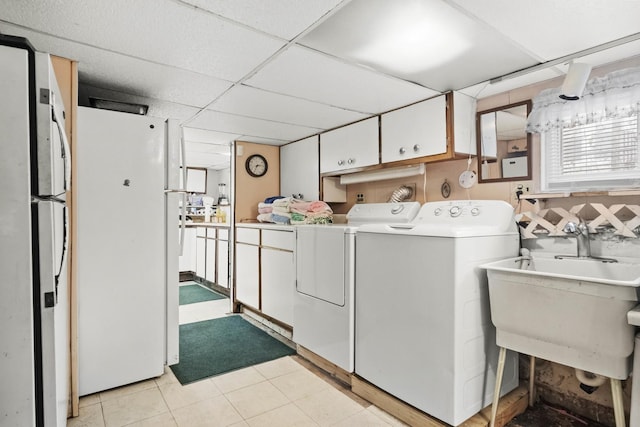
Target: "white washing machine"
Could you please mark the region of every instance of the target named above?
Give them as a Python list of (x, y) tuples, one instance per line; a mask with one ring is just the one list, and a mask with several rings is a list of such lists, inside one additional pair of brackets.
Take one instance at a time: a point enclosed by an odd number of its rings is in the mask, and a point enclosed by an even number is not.
[[(425, 203), (412, 223), (391, 225), (375, 224), (360, 226), (356, 236), (355, 373), (384, 391), (455, 427), (492, 403), (499, 348), (495, 345), (495, 327), (491, 324), (486, 273), (477, 266), (488, 261), (518, 256), (519, 238), (512, 207), (504, 201), (447, 201)], [(503, 394), (518, 386), (517, 353), (510, 353), (505, 370)]]
[(415, 217), (420, 208), (419, 202), (402, 202), (400, 203), (384, 203), (356, 204), (347, 215), (348, 224), (320, 225), (299, 225), (296, 230), (296, 290), (294, 302), (293, 341), (350, 373), (354, 371), (354, 280), (355, 234), (359, 225), (366, 223), (406, 223)]

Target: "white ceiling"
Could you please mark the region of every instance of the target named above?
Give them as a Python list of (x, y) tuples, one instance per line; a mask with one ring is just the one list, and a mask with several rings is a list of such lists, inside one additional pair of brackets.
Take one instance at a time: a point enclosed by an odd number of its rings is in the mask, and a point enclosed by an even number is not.
[[(640, 33), (640, 1), (618, 0), (355, 0), (100, 0), (0, 0), (0, 33), (27, 37), (38, 50), (78, 60), (81, 105), (86, 105), (89, 96), (149, 105), (149, 115), (180, 119), (185, 127), (189, 164), (220, 169), (229, 165), (229, 142), (239, 140), (279, 145), (451, 90), (459, 90), (479, 98), (562, 75), (566, 69), (565, 63), (490, 85), (490, 79), (570, 55), (595, 46)], [(587, 55), (581, 59), (595, 66), (639, 54), (640, 41), (634, 41), (604, 51)]]

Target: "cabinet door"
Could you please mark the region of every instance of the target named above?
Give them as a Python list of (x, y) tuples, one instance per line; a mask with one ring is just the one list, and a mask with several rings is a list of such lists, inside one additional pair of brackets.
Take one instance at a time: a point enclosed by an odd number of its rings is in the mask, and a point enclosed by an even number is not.
[(195, 271), (197, 276), (201, 278), (205, 278), (206, 270), (206, 238), (202, 237), (196, 237), (196, 267)]
[(447, 143), (446, 97), (443, 95), (381, 115), (381, 157), (383, 163), (409, 159), (425, 156), (446, 153)]
[(376, 116), (320, 135), (320, 172), (324, 173), (379, 164), (379, 134), (378, 117)]
[(319, 196), (319, 153), (318, 136), (314, 136), (289, 144), (280, 147), (280, 194), (286, 196), (294, 196), (308, 200), (318, 200)]
[[(196, 232), (195, 228), (185, 228), (184, 241), (183, 252), (179, 259), (179, 272), (195, 272), (196, 268)], [(178, 234), (180, 231), (178, 228)]]
[(289, 325), (292, 325), (293, 319), (293, 301), (295, 289), (295, 268), (293, 252), (267, 248), (262, 248), (261, 257), (261, 266), (262, 312)]
[(217, 260), (216, 255), (216, 246), (217, 240), (210, 238), (206, 238), (206, 256), (205, 265), (206, 263), (205, 279), (213, 283), (216, 283), (216, 264)]
[(236, 282), (236, 299), (245, 304), (260, 310), (259, 299), (259, 247), (257, 246), (240, 243), (236, 243), (236, 274), (235, 278)]
[(229, 256), (228, 252), (229, 248), (228, 240), (218, 240), (217, 255), (217, 284), (222, 287), (229, 288)]

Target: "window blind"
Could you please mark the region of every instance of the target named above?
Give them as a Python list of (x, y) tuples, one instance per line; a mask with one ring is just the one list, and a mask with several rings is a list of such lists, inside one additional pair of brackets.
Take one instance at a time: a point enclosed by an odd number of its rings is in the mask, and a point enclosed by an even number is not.
[(640, 142), (638, 130), (638, 114), (627, 117), (607, 119), (599, 122), (566, 127), (556, 127), (548, 130), (542, 134), (543, 150), (543, 161), (542, 185), (544, 191), (578, 191), (597, 190), (636, 186), (640, 185)]

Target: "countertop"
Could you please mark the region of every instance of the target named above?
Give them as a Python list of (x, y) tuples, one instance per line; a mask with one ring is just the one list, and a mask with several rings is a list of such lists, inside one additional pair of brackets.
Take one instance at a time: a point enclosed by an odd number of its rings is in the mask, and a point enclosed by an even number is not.
[(289, 231), (293, 231), (295, 226), (287, 224), (262, 223), (250, 223), (236, 223), (236, 228), (244, 228), (267, 229), (272, 230)]
[(186, 222), (185, 225), (188, 228), (200, 227), (215, 228), (230, 228), (230, 224), (228, 223), (224, 223), (202, 222)]

